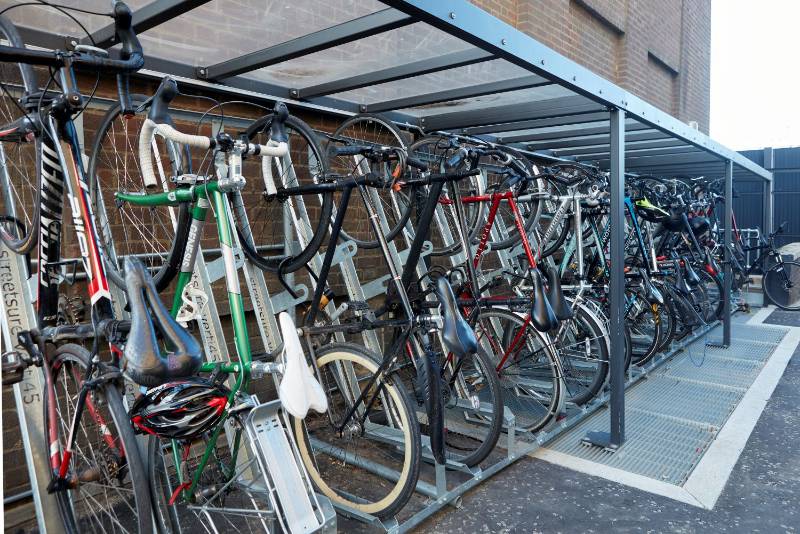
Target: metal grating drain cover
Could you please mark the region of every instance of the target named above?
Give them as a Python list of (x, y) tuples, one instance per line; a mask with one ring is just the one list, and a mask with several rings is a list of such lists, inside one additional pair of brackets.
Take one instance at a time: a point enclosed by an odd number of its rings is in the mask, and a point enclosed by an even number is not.
[[(727, 349), (705, 346), (706, 336), (697, 340), (627, 391), (626, 396), (626, 442), (613, 454), (599, 448), (583, 445), (582, 440), (588, 431), (609, 429), (609, 412), (603, 409), (554, 439), (547, 448), (569, 455), (679, 486), (683, 485), (723, 425), (740, 401), (786, 333), (786, 329), (736, 324), (733, 333), (733, 345)], [(713, 330), (710, 335), (721, 335), (721, 327)]]

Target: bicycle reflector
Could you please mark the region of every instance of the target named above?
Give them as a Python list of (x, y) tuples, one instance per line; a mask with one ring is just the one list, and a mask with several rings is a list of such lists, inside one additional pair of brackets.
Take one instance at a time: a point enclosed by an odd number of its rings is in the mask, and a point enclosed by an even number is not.
[(135, 430), (140, 433), (145, 433), (168, 439), (191, 440), (210, 430), (219, 422), (226, 408), (230, 391), (226, 388), (203, 378), (194, 378), (167, 383), (149, 390), (136, 400), (129, 414)]

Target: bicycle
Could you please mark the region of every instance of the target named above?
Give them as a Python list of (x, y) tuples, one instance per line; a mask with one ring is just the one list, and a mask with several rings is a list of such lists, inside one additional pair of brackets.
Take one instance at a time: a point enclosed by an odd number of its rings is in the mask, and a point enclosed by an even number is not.
[[(117, 74), (120, 103), (128, 107), (128, 76), (143, 66), (142, 49), (132, 29), (130, 8), (118, 1), (113, 12), (116, 35), (122, 46), (119, 60), (109, 59), (106, 51), (80, 44), (72, 51), (45, 52), (27, 49), (10, 21), (0, 16), (0, 29), (11, 46), (0, 46), (0, 61), (18, 76), (4, 79), (3, 125), (0, 129), (0, 179), (4, 224), (0, 225), (0, 239), (17, 254), (26, 254), (38, 243), (38, 328), (18, 335), (23, 351), (4, 355), (4, 372), (13, 371), (17, 380), (26, 366), (41, 366), (44, 377), (45, 444), (52, 474), (47, 490), (55, 496), (65, 529), (70, 532), (98, 529), (147, 533), (152, 532), (151, 507), (146, 475), (123, 404), (123, 372), (134, 357), (132, 338), (139, 335), (155, 337), (155, 327), (173, 343), (175, 377), (192, 371), (199, 357), (198, 346), (189, 342), (177, 326), (155, 314), (152, 318), (141, 309), (132, 314), (131, 322), (115, 319), (104, 265), (98, 249), (80, 143), (72, 118), (83, 110), (84, 99), (76, 85), (74, 69)], [(89, 323), (61, 324), (58, 307), (60, 282), (74, 280), (79, 263), (86, 273), (91, 304)], [(81, 259), (71, 265), (61, 260), (63, 192), (67, 195)], [(53, 78), (41, 91), (33, 65), (51, 68), (58, 79), (58, 91), (48, 91)], [(33, 150), (36, 167), (8, 159), (7, 153), (20, 153), (13, 147), (28, 143), (28, 156)], [(110, 352), (101, 356), (99, 339), (108, 341)], [(13, 99), (5, 83), (11, 83), (18, 99)], [(20, 210), (29, 216), (24, 223), (16, 216)], [(30, 198), (19, 193), (22, 187), (31, 192)], [(78, 344), (91, 341), (91, 351)], [(131, 280), (130, 292), (140, 287)]]

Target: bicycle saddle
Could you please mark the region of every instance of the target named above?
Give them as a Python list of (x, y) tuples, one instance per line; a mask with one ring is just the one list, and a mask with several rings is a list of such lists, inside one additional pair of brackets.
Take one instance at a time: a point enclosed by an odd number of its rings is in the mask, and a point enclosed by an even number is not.
[(457, 307), (457, 302), (450, 284), (446, 277), (440, 275), (435, 284), (435, 291), (440, 302), (443, 325), (441, 335), (446, 348), (458, 358), (477, 352), (477, 340), (473, 330), (462, 316)]
[(319, 413), (324, 413), (328, 407), (326, 395), (323, 389), (308, 367), (295, 324), (286, 312), (281, 312), (278, 318), (284, 345), (282, 355), (284, 367), (283, 377), (278, 388), (279, 398), (285, 410), (294, 417), (302, 419), (306, 417), (309, 409), (313, 409)]
[(573, 318), (573, 311), (570, 304), (566, 299), (563, 292), (561, 284), (561, 280), (557, 269), (552, 269), (546, 268), (545, 272), (548, 282), (547, 298), (556, 317), (560, 321)]
[(638, 271), (642, 281), (642, 286), (645, 292), (646, 298), (649, 304), (655, 304), (664, 305), (664, 298), (661, 292), (652, 282), (645, 268), (639, 268)]
[(541, 332), (546, 332), (557, 327), (559, 322), (548, 299), (544, 289), (541, 273), (536, 269), (530, 269), (533, 287), (533, 295), (530, 315), (533, 324), (536, 329)]
[(681, 268), (680, 261), (676, 259), (677, 260), (673, 260), (673, 266), (675, 273), (675, 288), (679, 291), (684, 295), (688, 295), (691, 293), (691, 289), (687, 283), (685, 278), (683, 274), (683, 269)]
[[(705, 267), (708, 272), (713, 276), (717, 276), (721, 271), (719, 266), (716, 260), (711, 252), (707, 246), (705, 249)], [(735, 257), (731, 256), (731, 259), (735, 261)]]
[[(160, 299), (151, 277), (139, 260), (125, 258), (125, 280), (131, 316), (131, 324), (124, 350), (124, 372), (136, 383), (147, 387), (157, 386), (172, 380), (193, 375), (197, 372), (202, 362), (202, 351), (200, 343), (173, 319)], [(157, 330), (161, 335), (169, 352), (163, 355), (156, 334)]]
[(686, 256), (681, 258), (686, 271), (686, 280), (690, 286), (694, 286), (698, 285), (701, 281), (699, 276), (691, 265)]

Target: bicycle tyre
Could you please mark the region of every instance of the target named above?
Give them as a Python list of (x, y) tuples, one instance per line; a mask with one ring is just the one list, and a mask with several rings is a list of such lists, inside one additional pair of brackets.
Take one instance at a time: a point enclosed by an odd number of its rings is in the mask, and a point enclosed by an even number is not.
[[(121, 290), (126, 291), (123, 266), (125, 256), (149, 252), (146, 263), (158, 291), (164, 290), (179, 272), (189, 235), (191, 216), (189, 205), (184, 203), (179, 206), (177, 212), (170, 212), (171, 208), (152, 208), (138, 210), (143, 213), (140, 228), (131, 230), (140, 232), (140, 240), (133, 239), (127, 230), (119, 231), (127, 220), (134, 222), (135, 215), (126, 214), (125, 209), (132, 211), (138, 209), (128, 206), (118, 206), (114, 204), (113, 194), (120, 190), (145, 190), (138, 164), (138, 151), (130, 144), (138, 131), (130, 132), (128, 126), (134, 118), (121, 115), (121, 103), (117, 102), (107, 110), (94, 136), (88, 170), (92, 206), (98, 225), (98, 245), (103, 258), (107, 277)], [(173, 177), (189, 170), (181, 168), (189, 161), (187, 149), (169, 142), (167, 147)], [(168, 247), (155, 248), (163, 244), (163, 237), (150, 230), (150, 223), (155, 228), (162, 228), (162, 234), (173, 235)], [(143, 95), (135, 94), (131, 96), (134, 108), (148, 99)], [(114, 143), (121, 137), (128, 143), (121, 156)], [(116, 181), (111, 184), (104, 184), (101, 175), (109, 166), (109, 178)], [(114, 150), (114, 157), (104, 161), (104, 155), (107, 150)], [(121, 136), (115, 131), (119, 123), (124, 130)], [(109, 204), (118, 209), (118, 213), (109, 210)], [(127, 162), (130, 157), (137, 158), (132, 162)], [(145, 115), (140, 114), (139, 119), (144, 120)], [(130, 176), (127, 169), (134, 169)], [(110, 165), (116, 165), (111, 173)], [(106, 143), (110, 139), (110, 148)], [(147, 215), (152, 216), (145, 221)], [(137, 244), (142, 246), (140, 251)]]
[[(564, 373), (566, 400), (579, 406), (586, 403), (596, 396), (605, 382), (608, 372), (609, 350), (604, 329), (600, 320), (585, 306), (573, 306), (573, 317), (565, 322), (580, 329), (578, 335), (583, 335), (583, 342), (576, 339), (574, 343), (567, 345), (560, 339), (554, 340)], [(594, 360), (597, 364), (588, 370), (588, 381), (581, 381), (581, 371), (575, 372), (576, 366), (572, 364), (573, 359), (580, 361)], [(573, 353), (569, 353), (567, 349), (583, 343), (583, 347), (578, 347)], [(590, 359), (589, 354), (578, 354), (582, 348), (596, 357)], [(562, 323), (559, 332), (567, 333)], [(589, 350), (589, 341), (593, 342)], [(574, 359), (569, 357), (574, 353)], [(584, 382), (574, 386), (577, 382)], [(588, 366), (584, 363), (583, 368)]]
[[(23, 159), (23, 154), (30, 155), (31, 149), (34, 153), (33, 162), (35, 166), (35, 183), (30, 184), (32, 190), (32, 206), (20, 206), (16, 209), (10, 208), (15, 202), (10, 198), (6, 198), (6, 189), (5, 184), (0, 183), (0, 240), (12, 251), (17, 254), (28, 254), (38, 241), (39, 225), (41, 216), (42, 144), (40, 136), (36, 136), (34, 143), (26, 147), (27, 143), (2, 143), (4, 157), (8, 158), (6, 147), (13, 145), (20, 150), (19, 159)], [(37, 76), (32, 66), (24, 63), (2, 63), (0, 68), (9, 67), (13, 70), (19, 69), (18, 75), (25, 94), (29, 94), (38, 90)], [(12, 47), (24, 48), (25, 44), (14, 25), (6, 16), (0, 15), (0, 38), (9, 42)], [(26, 225), (20, 220), (20, 207), (25, 215), (28, 207), (33, 211)], [(9, 115), (8, 118), (0, 109), (0, 123), (12, 122), (19, 117)], [(10, 73), (0, 70), (4, 84), (13, 81)], [(0, 102), (7, 100), (8, 96), (4, 91), (0, 98)], [(11, 104), (8, 109), (13, 109), (21, 115), (22, 111)], [(22, 167), (25, 163), (15, 162)], [(10, 182), (7, 187), (13, 187)], [(8, 170), (2, 174), (7, 175)]]
[[(377, 132), (371, 132), (375, 135), (362, 135), (373, 139), (364, 139), (347, 136), (358, 144), (381, 144), (389, 146), (393, 145), (405, 149), (405, 145), (402, 134), (393, 122), (378, 114), (363, 113), (351, 117), (344, 121), (333, 133), (333, 138), (342, 137), (348, 129), (356, 127), (358, 123), (375, 124), (388, 131), (388, 137), (380, 138)], [(385, 203), (393, 213), (394, 222), (387, 221), (388, 230), (385, 235), (386, 241), (390, 242), (394, 240), (406, 226), (412, 211), (412, 204), (407, 197), (402, 197), (399, 192), (395, 192), (392, 188), (388, 188), (389, 202)], [(356, 243), (358, 248), (367, 249), (374, 249), (380, 247), (380, 242), (376, 239), (361, 239), (355, 236), (353, 232), (348, 233), (343, 225), (340, 236), (340, 241), (351, 240)], [(380, 193), (375, 188), (367, 187), (366, 191), (380, 198)], [(386, 208), (383, 213), (386, 215)], [(362, 133), (366, 133), (362, 128)]]
[[(400, 511), (413, 494), (419, 475), (421, 452), (420, 431), (412, 401), (398, 377), (391, 375), (384, 377), (382, 384), (392, 404), (389, 409), (380, 410), (373, 415), (378, 420), (392, 418), (393, 433), (399, 434), (402, 444), (387, 444), (379, 438), (370, 440), (367, 434), (360, 435), (357, 431), (339, 436), (337, 431), (331, 432), (328, 413), (320, 414), (310, 411), (305, 420), (292, 418), (292, 427), (301, 457), (314, 485), (332, 501), (381, 518), (392, 517)], [(347, 375), (361, 378), (375, 375), (379, 366), (374, 355), (364, 347), (349, 343), (333, 343), (317, 352), (318, 375), (328, 397), (328, 411), (336, 421), (335, 407), (338, 402), (331, 397), (345, 386), (353, 392), (360, 384), (351, 379), (344, 382), (332, 375), (327, 375), (331, 368), (346, 369)], [(396, 479), (388, 481), (354, 465), (333, 457), (330, 452), (340, 448), (333, 444), (340, 439), (351, 439), (359, 437), (367, 437), (368, 452), (372, 460), (379, 454), (387, 461), (402, 456)], [(355, 446), (344, 449), (349, 453), (344, 457), (357, 464)], [(366, 491), (382, 491), (388, 486), (387, 495), (374, 497), (367, 495)], [(354, 364), (360, 366), (363, 374), (357, 375)], [(315, 456), (315, 448), (320, 450), (319, 456)], [(326, 445), (325, 438), (334, 443)], [(368, 483), (375, 480), (375, 486)]]
[[(794, 284), (791, 279), (794, 274), (800, 272), (800, 262), (785, 260), (781, 263), (777, 263), (768, 269), (764, 274), (762, 281), (762, 287), (764, 292), (770, 300), (772, 302), (781, 309), (792, 311), (800, 310), (800, 301), (797, 297), (788, 304), (784, 303), (792, 297), (787, 297), (788, 290), (792, 286), (786, 287), (790, 284)], [(779, 294), (770, 287), (783, 287), (785, 291)]]
[[(292, 273), (307, 265), (320, 248), (330, 225), (333, 209), (333, 193), (325, 193), (321, 195), (304, 195), (304, 198), (317, 198), (312, 211), (317, 213), (313, 216), (309, 211), (309, 203), (303, 202), (310, 225), (306, 228), (298, 229), (298, 233), (303, 233), (302, 239), (307, 239), (306, 243), (298, 253), (286, 255), (284, 251), (274, 256), (265, 254), (263, 249), (259, 252), (259, 243), (254, 239), (248, 239), (246, 233), (252, 234), (252, 219), (269, 220), (275, 216), (249, 217), (250, 228), (244, 229), (241, 221), (237, 219), (236, 229), (242, 249), (247, 258), (262, 270), (274, 273), (280, 269), (282, 273)], [(290, 157), (296, 147), (311, 151), (310, 159), (320, 167), (314, 168), (309, 167), (309, 178), (315, 183), (329, 173), (328, 158), (319, 143), (317, 134), (304, 122), (291, 114), (285, 121), (286, 130), (289, 135)], [(265, 144), (268, 139), (258, 139), (259, 134), (270, 131), (273, 115), (265, 115), (251, 124), (244, 133), (248, 140)], [(246, 206), (249, 212), (256, 212), (261, 207), (267, 208), (274, 201), (261, 199), (257, 201), (265, 204)], [(282, 185), (288, 187), (298, 183), (286, 183), (286, 178), (281, 174)], [(283, 236), (284, 243), (296, 241), (288, 236)], [(292, 164), (295, 181), (297, 177), (293, 160)], [(299, 136), (299, 141), (293, 141), (295, 135)]]
[[(153, 532), (152, 511), (148, 480), (140, 455), (135, 435), (122, 401), (122, 395), (118, 386), (112, 383), (103, 383), (93, 388), (87, 399), (86, 409), (83, 413), (70, 466), (73, 477), (88, 477), (69, 490), (56, 492), (59, 511), (68, 532), (103, 531), (108, 528), (115, 532), (124, 524), (138, 534), (149, 534)], [(87, 350), (77, 344), (66, 344), (57, 348), (48, 363), (52, 384), (51, 394), (46, 395), (44, 404), (46, 428), (53, 426), (60, 435), (58, 444), (67, 443), (70, 417), (75, 411), (67, 410), (66, 428), (61, 428), (58, 421), (50, 421), (54, 414), (57, 418), (62, 400), (57, 391), (57, 385), (62, 375), (66, 380), (68, 368), (73, 370), (72, 377), (82, 381), (92, 357)], [(113, 508), (113, 497), (119, 499), (122, 492), (118, 490), (110, 495), (108, 488), (119, 488), (127, 478), (134, 503), (126, 502), (122, 512), (132, 512), (132, 516), (120, 518)], [(110, 457), (100, 457), (103, 453), (102, 444), (109, 448), (108, 439), (122, 447), (122, 458), (112, 452)], [(90, 491), (103, 491), (104, 498), (93, 495), (88, 504), (80, 499), (83, 486), (90, 486)], [(98, 509), (104, 504), (109, 505), (108, 518), (96, 516), (105, 512)], [(96, 487), (88, 476), (104, 477)], [(66, 391), (62, 402), (74, 400), (72, 394)], [(106, 411), (110, 414), (111, 425), (102, 417)], [(79, 472), (73, 472), (84, 463), (89, 467)], [(91, 451), (91, 461), (80, 459)], [(92, 518), (86, 518), (82, 512), (97, 514)], [(84, 426), (93, 415), (95, 419), (89, 427)], [(110, 469), (116, 470), (117, 477), (110, 477)], [(82, 436), (86, 438), (87, 443), (81, 445)], [(45, 456), (50, 457), (52, 450), (48, 449)], [(90, 440), (90, 435), (95, 435), (96, 442)], [(116, 437), (110, 427), (117, 430)]]
[[(502, 431), (504, 407), (500, 382), (488, 356), (484, 351), (479, 350), (474, 354), (467, 355), (463, 359), (458, 374), (443, 381), (449, 388), (444, 401), (444, 445), (447, 458), (472, 467), (485, 460), (495, 447)], [(482, 420), (477, 424), (469, 424), (469, 432), (460, 432), (458, 423), (465, 417), (457, 407), (452, 406), (453, 389), (467, 389), (458, 395), (465, 400), (471, 400), (477, 397), (482, 406), (487, 403), (491, 408), (491, 414), (484, 411), (478, 417)], [(461, 386), (453, 386), (456, 380), (461, 382)], [(471, 443), (478, 445), (471, 451)], [(448, 366), (443, 371), (447, 376)], [(456, 425), (450, 424), (455, 419)], [(476, 383), (480, 390), (476, 391)], [(470, 368), (476, 369), (470, 372)], [(473, 390), (467, 390), (471, 386)]]

